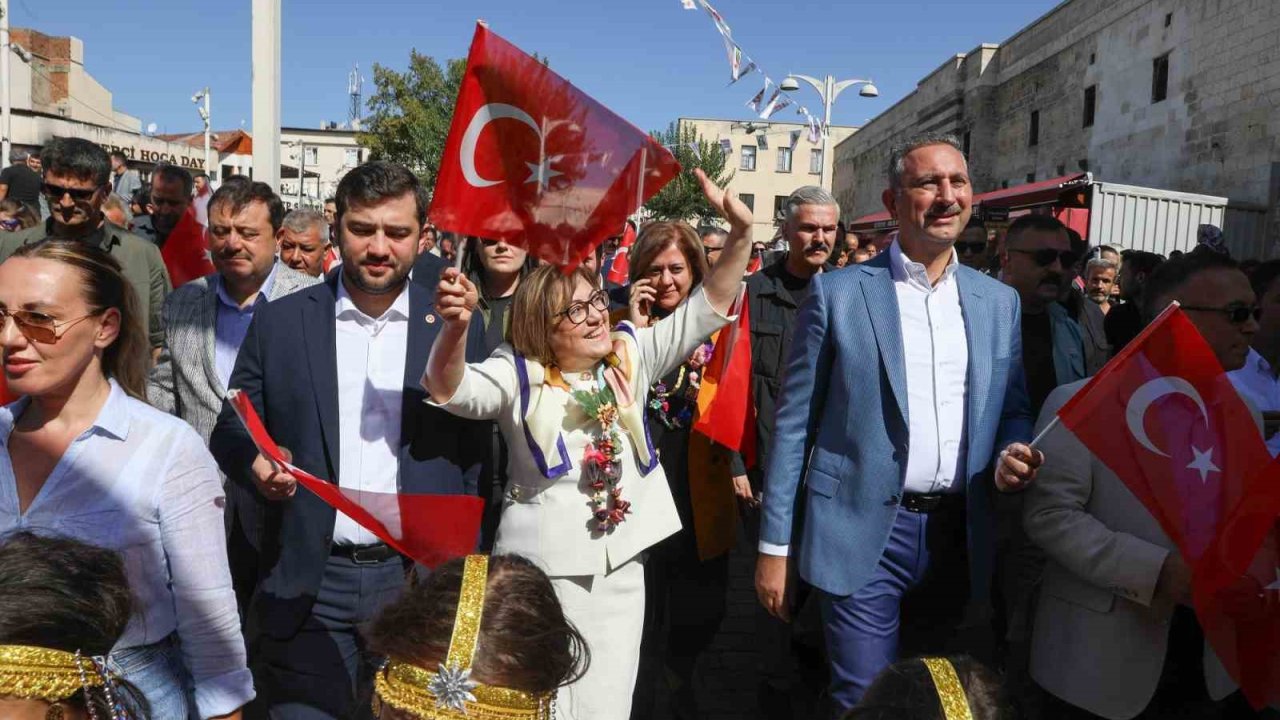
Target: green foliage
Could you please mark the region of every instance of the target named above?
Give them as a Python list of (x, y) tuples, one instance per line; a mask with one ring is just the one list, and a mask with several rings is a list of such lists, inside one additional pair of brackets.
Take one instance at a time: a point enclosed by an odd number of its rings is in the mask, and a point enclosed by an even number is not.
[(701, 138), (692, 126), (681, 127), (673, 121), (666, 131), (651, 133), (654, 138), (671, 150), (682, 167), (682, 171), (667, 185), (645, 204), (645, 208), (657, 219), (670, 220), (687, 220), (699, 223), (713, 223), (719, 220), (719, 215), (706, 200), (693, 173), (693, 168), (700, 168), (718, 185), (723, 187), (732, 180), (732, 173), (726, 174), (726, 157), (718, 144)]

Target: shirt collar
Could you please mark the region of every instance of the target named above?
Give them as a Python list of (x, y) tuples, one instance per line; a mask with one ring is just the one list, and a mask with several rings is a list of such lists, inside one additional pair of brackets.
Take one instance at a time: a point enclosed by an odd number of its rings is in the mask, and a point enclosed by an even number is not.
[(346, 289), (346, 277), (340, 274), (338, 280), (338, 285), (335, 309), (335, 314), (337, 318), (349, 317), (370, 322), (382, 322), (388, 320), (407, 320), (409, 316), (409, 282), (405, 282), (398, 296), (389, 308), (379, 318), (372, 318), (359, 309), (351, 298)]
[[(129, 397), (122, 387), (113, 379), (109, 379), (110, 389), (108, 398), (91, 427), (119, 440), (127, 440), (130, 424)], [(6, 445), (16, 423), (16, 418), (26, 410), (30, 403), (30, 396), (25, 396), (8, 406), (0, 407), (0, 445)]]
[[(912, 260), (902, 252), (899, 242), (896, 238), (889, 248), (890, 258), (890, 267), (893, 279), (897, 282), (903, 282), (923, 290), (931, 292), (935, 287), (929, 280), (926, 265)], [(937, 284), (942, 285), (951, 279), (959, 266), (958, 257), (955, 250), (951, 247), (949, 260)]]
[[(77, 239), (90, 246), (110, 252), (110, 246), (116, 242), (114, 236), (107, 237), (107, 221), (103, 217), (98, 227), (88, 234)], [(53, 217), (49, 217), (46, 221), (45, 229), (48, 236), (52, 238), (63, 238), (57, 231), (58, 227)]]
[(1270, 377), (1274, 377), (1273, 370), (1271, 366), (1263, 356), (1254, 349), (1249, 348), (1246, 366), (1252, 368), (1259, 373)]
[[(258, 303), (268, 300), (276, 278), (279, 265), (278, 261), (273, 263), (272, 268), (257, 293), (257, 297), (250, 307), (252, 310)], [(232, 309), (241, 310), (240, 304), (230, 297), (225, 288), (221, 275), (216, 275), (215, 292), (220, 303)]]

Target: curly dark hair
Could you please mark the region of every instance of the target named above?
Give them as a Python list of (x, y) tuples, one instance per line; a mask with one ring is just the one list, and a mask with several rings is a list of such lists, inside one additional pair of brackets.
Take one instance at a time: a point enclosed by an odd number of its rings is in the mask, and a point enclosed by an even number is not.
[[(490, 558), (486, 596), (472, 672), (478, 682), (538, 694), (550, 692), (583, 676), (590, 661), (585, 640), (565, 616), (548, 577), (529, 560), (517, 555), (496, 555)], [(373, 653), (434, 670), (447, 655), (463, 578), (464, 558), (448, 561), (424, 577), (415, 575), (400, 597), (380, 613), (364, 632)]]

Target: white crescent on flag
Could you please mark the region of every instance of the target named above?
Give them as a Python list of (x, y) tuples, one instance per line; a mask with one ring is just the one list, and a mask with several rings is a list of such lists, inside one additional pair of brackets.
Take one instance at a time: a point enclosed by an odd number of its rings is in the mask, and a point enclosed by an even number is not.
[(483, 130), (491, 122), (501, 119), (513, 119), (518, 120), (528, 126), (541, 137), (541, 128), (534, 118), (520, 108), (508, 104), (491, 103), (482, 106), (473, 117), (463, 136), (459, 153), (462, 173), (468, 183), (479, 188), (500, 184), (504, 180), (490, 180), (480, 175), (475, 166), (475, 154), (478, 141)]
[(1179, 377), (1164, 376), (1146, 382), (1133, 393), (1126, 407), (1126, 420), (1129, 431), (1143, 447), (1163, 457), (1170, 456), (1154, 444), (1146, 433), (1144, 425), (1146, 413), (1150, 405), (1163, 396), (1171, 394), (1183, 394), (1195, 402), (1199, 409), (1207, 427), (1208, 423), (1207, 411), (1204, 402), (1197, 389), (1189, 381)]

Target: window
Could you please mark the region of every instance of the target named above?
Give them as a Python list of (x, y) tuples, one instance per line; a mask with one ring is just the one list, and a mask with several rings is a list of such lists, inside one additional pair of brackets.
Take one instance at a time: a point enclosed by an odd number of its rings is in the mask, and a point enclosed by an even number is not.
[(1089, 172), (1089, 162), (1087, 158), (1078, 160), (1078, 167), (1081, 172)]
[(1173, 17), (1173, 13), (1166, 13), (1164, 20), (1164, 25), (1166, 28), (1171, 26)]
[(777, 151), (777, 159), (776, 172), (789, 173), (792, 171), (792, 156), (793, 152), (791, 148), (785, 147), (779, 147)]
[(1093, 126), (1095, 117), (1096, 97), (1096, 86), (1088, 86), (1084, 91), (1083, 126), (1087, 128)]
[(1029, 184), (1036, 182), (1036, 176), (1034, 172), (1032, 173), (1028, 173), (1026, 176), (1025, 182)]
[(318, 148), (314, 146), (304, 146), (305, 163), (309, 165), (314, 165), (318, 164)]
[(1152, 92), (1152, 103), (1158, 103), (1166, 99), (1167, 95), (1169, 74), (1169, 56), (1167, 52), (1166, 54), (1156, 58), (1153, 61)]
[(1096, 53), (1091, 52), (1089, 56), (1089, 65), (1094, 65), (1095, 63), (1096, 57)]
[(740, 201), (754, 214), (754, 194), (750, 193), (740, 193), (738, 196)]
[(967, 131), (963, 134), (962, 143), (962, 153), (967, 160), (969, 157), (970, 151), (971, 133)]
[(754, 171), (756, 167), (756, 158), (757, 148), (753, 145), (743, 145), (741, 150), (740, 169), (747, 171)]
[(1056, 168), (1056, 175), (1060, 177), (1065, 175), (1065, 164), (1059, 164)]
[(810, 154), (809, 171), (810, 174), (821, 175), (823, 168), (823, 154), (821, 149), (813, 149)]
[(774, 200), (773, 217), (776, 221), (782, 219), (786, 201), (788, 197), (787, 195), (776, 195)]
[(361, 160), (361, 150), (358, 148), (346, 148), (344, 155), (344, 164), (351, 167), (358, 166)]
[(1030, 118), (1029, 141), (1029, 146), (1034, 146), (1038, 145), (1039, 137), (1039, 111), (1032, 111)]

